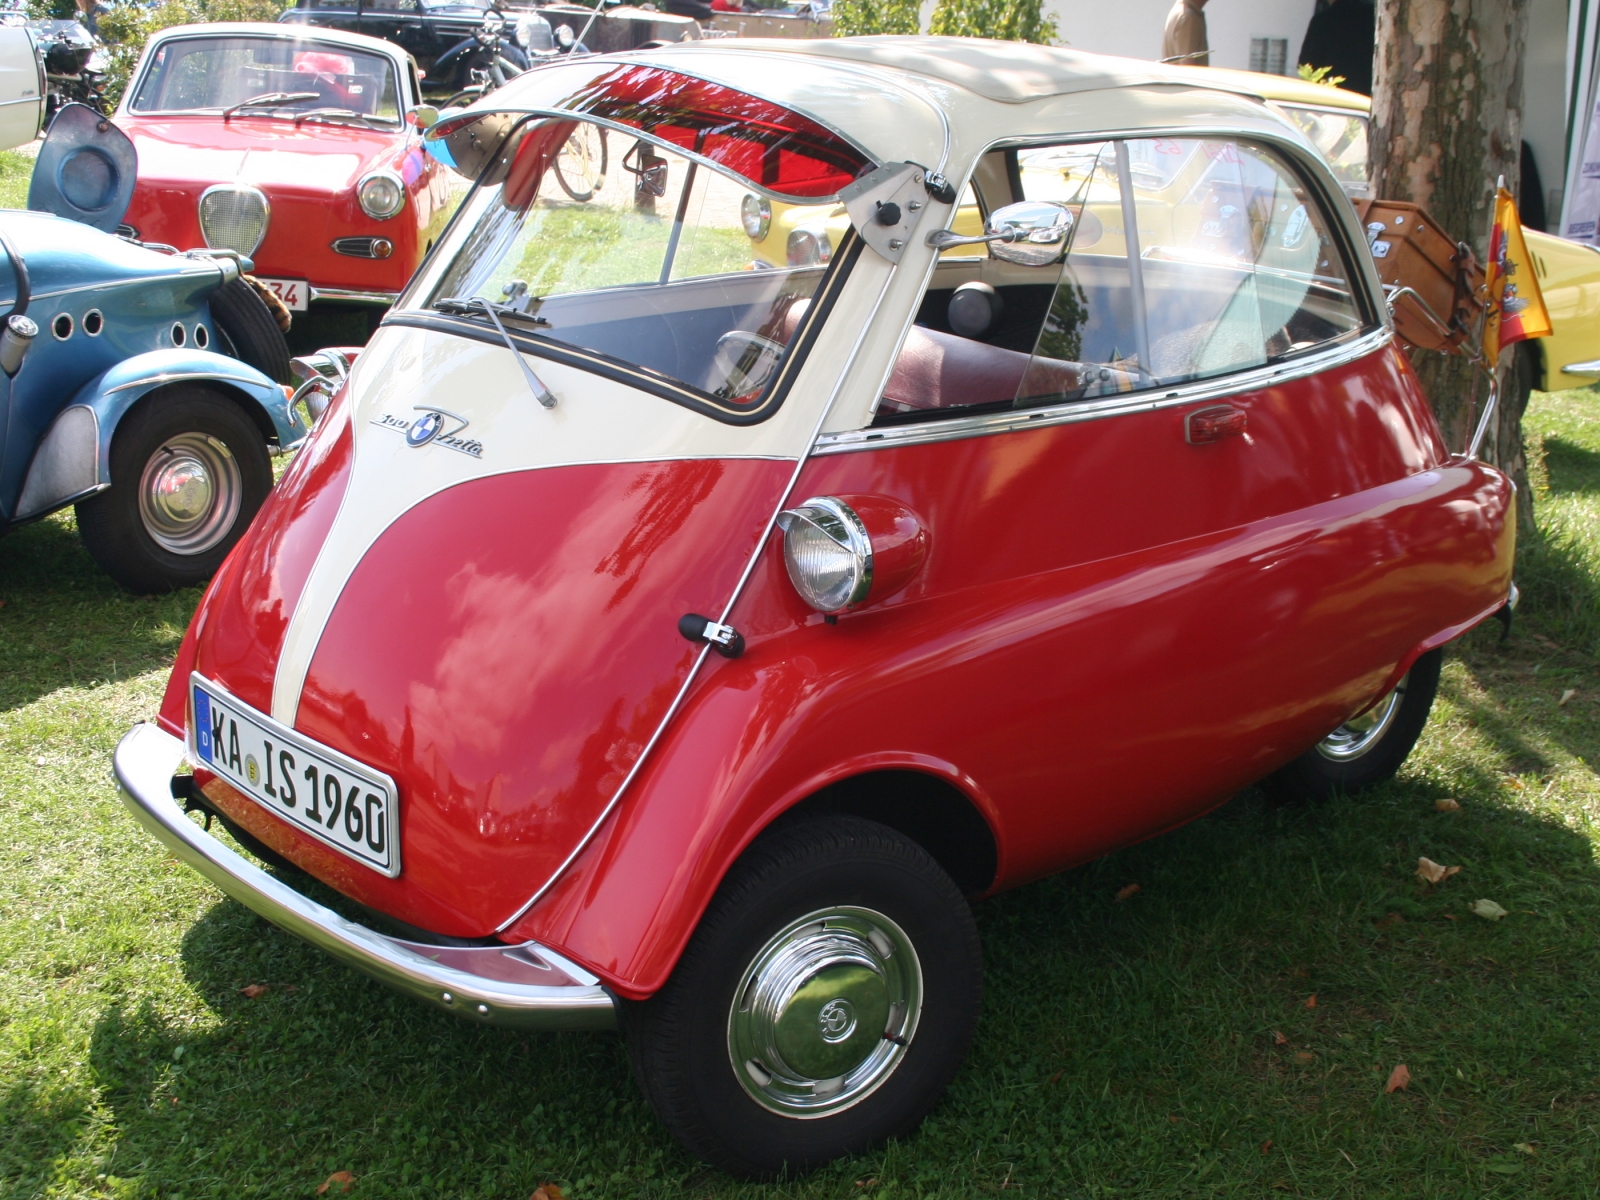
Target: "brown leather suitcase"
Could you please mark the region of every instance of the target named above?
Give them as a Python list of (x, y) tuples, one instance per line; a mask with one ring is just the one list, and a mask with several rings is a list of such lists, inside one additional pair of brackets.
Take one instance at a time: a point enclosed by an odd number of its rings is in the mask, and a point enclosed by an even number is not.
[(1415, 204), (1386, 200), (1363, 200), (1356, 203), (1381, 278), (1386, 285), (1412, 289), (1439, 321), (1432, 321), (1412, 296), (1402, 296), (1394, 305), (1396, 334), (1411, 347), (1453, 353), (1471, 352), (1467, 342), (1476, 335), (1483, 308), (1484, 273), (1470, 249), (1453, 241), (1425, 211)]

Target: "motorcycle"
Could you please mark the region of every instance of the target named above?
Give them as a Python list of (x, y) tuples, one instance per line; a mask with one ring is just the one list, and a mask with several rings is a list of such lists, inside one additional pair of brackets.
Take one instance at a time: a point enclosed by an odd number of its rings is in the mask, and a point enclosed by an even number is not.
[[(465, 107), (536, 65), (565, 55), (589, 53), (567, 25), (554, 25), (536, 13), (518, 13), (514, 32), (509, 35), (506, 15), (495, 7), (486, 11), (480, 29), (439, 58), (434, 69), (439, 76), (465, 67), (471, 83), (446, 100), (445, 109)], [(605, 131), (584, 123), (569, 139), (555, 159), (554, 170), (559, 187), (576, 202), (588, 202), (604, 184), (608, 164), (608, 145)]]
[(33, 34), (46, 76), (45, 129), (68, 103), (80, 103), (86, 105), (102, 115), (109, 115), (111, 107), (103, 91), (106, 76), (104, 51), (99, 42), (81, 22), (74, 20), (37, 19), (28, 21), (27, 26)]

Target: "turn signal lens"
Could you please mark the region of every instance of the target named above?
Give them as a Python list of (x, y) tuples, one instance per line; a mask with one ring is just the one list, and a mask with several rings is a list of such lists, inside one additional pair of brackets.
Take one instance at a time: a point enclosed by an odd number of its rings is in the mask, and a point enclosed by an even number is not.
[(826, 614), (838, 613), (864, 601), (871, 589), (873, 564), (872, 544), (866, 529), (855, 511), (835, 497), (817, 497), (779, 515), (778, 524), (784, 533), (784, 558), (789, 577), (802, 598), (812, 607)]
[(741, 203), (741, 218), (745, 232), (752, 240), (761, 241), (766, 237), (770, 226), (771, 216), (771, 206), (767, 199), (746, 193)]
[(397, 214), (404, 205), (405, 191), (402, 181), (391, 172), (382, 171), (370, 174), (361, 180), (357, 187), (357, 197), (363, 211), (370, 217), (380, 220), (387, 219)]

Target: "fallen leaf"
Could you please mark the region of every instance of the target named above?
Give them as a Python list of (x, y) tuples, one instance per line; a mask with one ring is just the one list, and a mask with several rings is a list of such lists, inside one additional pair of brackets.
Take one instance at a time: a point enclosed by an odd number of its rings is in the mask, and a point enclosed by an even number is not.
[(1131, 897), (1141, 891), (1141, 885), (1136, 883), (1132, 883), (1118, 890), (1115, 897), (1118, 902), (1123, 901)]
[(1289, 1039), (1280, 1031), (1273, 1031), (1274, 1044), (1282, 1046), (1288, 1044)]
[(1440, 798), (1435, 801), (1435, 810), (1442, 812), (1457, 812), (1461, 810), (1460, 802), (1453, 798)]
[(1480, 917), (1492, 921), (1497, 921), (1508, 915), (1508, 911), (1493, 901), (1486, 899), (1480, 899), (1469, 905), (1469, 910)]
[(270, 986), (262, 984), (252, 984), (240, 989), (240, 993), (249, 999), (255, 999), (271, 991)]
[(1390, 1074), (1384, 1090), (1385, 1094), (1389, 1094), (1399, 1090), (1408, 1089), (1411, 1078), (1410, 1071), (1403, 1062), (1396, 1065)]
[(1273, 1145), (1273, 1139), (1269, 1139), (1260, 1144), (1260, 1153), (1264, 1155), (1268, 1153)]
[(1312, 994), (1305, 1002), (1305, 1007), (1309, 1009), (1313, 1009), (1317, 1007), (1317, 998), (1316, 994)]
[(1311, 1052), (1302, 1051), (1296, 1053), (1296, 1060), (1303, 1063), (1307, 1063), (1313, 1060), (1314, 1056)]
[(341, 1192), (347, 1192), (356, 1178), (348, 1171), (339, 1171), (330, 1175), (316, 1190), (316, 1194), (321, 1195), (327, 1192), (332, 1184), (340, 1184)]
[(1520, 778), (1513, 776), (1508, 776), (1505, 783), (1513, 789), (1520, 791), (1526, 789), (1526, 785)]
[(1437, 863), (1426, 857), (1419, 857), (1415, 875), (1431, 885), (1436, 885), (1462, 870), (1460, 866), (1447, 866)]
[[(531, 1195), (530, 1200), (564, 1200), (564, 1195), (559, 1186), (553, 1183), (544, 1183)], [(876, 1184), (876, 1179), (867, 1181), (866, 1186), (872, 1186)]]
[(1441, 914), (1446, 919), (1452, 921), (1457, 921), (1455, 914)]
[[(878, 1182), (876, 1178), (869, 1178), (855, 1181), (855, 1186), (859, 1188), (868, 1188), (875, 1187)], [(535, 1197), (539, 1194), (535, 1192)]]
[(1512, 1148), (1529, 1156), (1535, 1156), (1537, 1152), (1534, 1146), (1529, 1143), (1515, 1143)]
[(1562, 693), (1558, 702), (1558, 706), (1566, 706), (1571, 699), (1576, 695), (1576, 689), (1570, 688), (1566, 688)]
[(1169, 1122), (1173, 1124), (1179, 1123), (1180, 1118), (1176, 1115), (1169, 1115)]
[(1374, 922), (1377, 929), (1387, 929), (1403, 923), (1404, 919), (1402, 915), (1396, 912), (1391, 912)]
[(1053, 1084), (1059, 1082), (1063, 1075), (1063, 1072), (1057, 1071), (1049, 1078), (1048, 1083)]

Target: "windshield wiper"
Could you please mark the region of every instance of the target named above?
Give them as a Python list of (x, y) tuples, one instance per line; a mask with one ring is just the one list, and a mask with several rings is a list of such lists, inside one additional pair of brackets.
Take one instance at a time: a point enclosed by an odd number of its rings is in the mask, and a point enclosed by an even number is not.
[(556, 406), (557, 398), (530, 367), (501, 322), (501, 314), (547, 326), (548, 321), (479, 297), (465, 298), (445, 298), (433, 301), (432, 308), (458, 316), (483, 312), (493, 324), (520, 367), (531, 392), (542, 406), (548, 409)]
[(358, 112), (347, 108), (325, 107), (297, 113), (294, 119), (296, 125), (310, 119), (338, 121), (353, 119), (371, 124), (377, 124), (386, 128), (394, 124), (392, 120)]
[(235, 114), (246, 108), (257, 107), (275, 106), (298, 101), (320, 99), (320, 94), (315, 92), (279, 92), (266, 93), (249, 98), (223, 110), (222, 119), (226, 122)]

